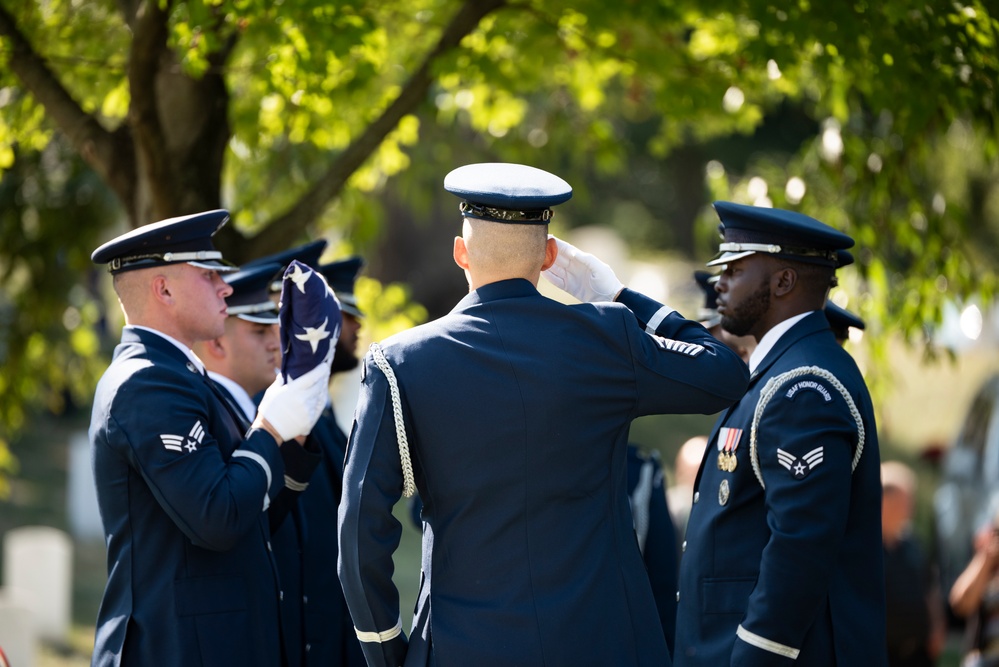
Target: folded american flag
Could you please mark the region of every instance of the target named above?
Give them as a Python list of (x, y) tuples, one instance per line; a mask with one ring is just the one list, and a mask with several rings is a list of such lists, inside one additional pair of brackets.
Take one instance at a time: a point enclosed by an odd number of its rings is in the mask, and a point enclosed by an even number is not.
[(315, 368), (321, 363), (330, 363), (340, 333), (342, 320), (339, 302), (322, 275), (299, 261), (293, 260), (285, 271), (282, 286), (279, 317), (282, 352), (281, 372), (286, 382), (302, 375)]

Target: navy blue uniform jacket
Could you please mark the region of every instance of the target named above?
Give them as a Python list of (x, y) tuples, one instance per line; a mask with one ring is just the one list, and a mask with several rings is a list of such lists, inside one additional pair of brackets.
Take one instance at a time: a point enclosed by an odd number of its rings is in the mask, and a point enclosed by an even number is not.
[(283, 485), (284, 469), (280, 451), (268, 433), (255, 430), (244, 440), (242, 431), (206, 376), (171, 342), (155, 333), (126, 327), (113, 360), (97, 386), (90, 430), (93, 469), (106, 541), (109, 576), (99, 612), (93, 657), (93, 665), (185, 666), (234, 664), (273, 667), (281, 663), (279, 589), (270, 547), (265, 506)]
[[(386, 339), (382, 347), (398, 378), (417, 489), (423, 502), (424, 535), (421, 588), (408, 647), (399, 630), (399, 598), (392, 580), (392, 558), (402, 528), (391, 512), (402, 491), (402, 476), (388, 382), (368, 353), (348, 453), (340, 515), (340, 579), (369, 665), (426, 665), (431, 652), (438, 667), (560, 665), (670, 665), (669, 656), (648, 577), (637, 545), (626, 487), (626, 448), (630, 423), (635, 417), (655, 413), (716, 413), (742, 396), (749, 375), (744, 363), (700, 326), (631, 291), (623, 295), (637, 312), (617, 303), (566, 305), (542, 296), (529, 281), (517, 279), (488, 284), (467, 295), (447, 316)], [(658, 337), (644, 331), (638, 322), (658, 321)]]
[[(784, 333), (755, 370), (746, 396), (721, 416), (712, 433), (699, 472), (680, 565), (678, 615), (674, 664), (679, 667), (763, 666), (802, 667), (884, 667), (885, 663), (885, 605), (881, 537), (881, 495), (879, 451), (872, 402), (855, 361), (838, 345), (821, 311), (810, 313)], [(719, 449), (735, 457), (734, 471), (719, 469)], [(755, 457), (750, 444), (757, 412)], [(862, 451), (858, 452), (861, 427), (864, 435)]]

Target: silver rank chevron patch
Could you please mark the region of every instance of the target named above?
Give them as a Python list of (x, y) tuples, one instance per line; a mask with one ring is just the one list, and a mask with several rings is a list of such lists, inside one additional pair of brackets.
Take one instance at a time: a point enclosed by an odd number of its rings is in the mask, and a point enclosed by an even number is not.
[(167, 434), (161, 434), (160, 438), (165, 448), (169, 450), (181, 452), (185, 449), (189, 452), (196, 451), (198, 446), (202, 442), (205, 432), (201, 422), (197, 420), (187, 436)]
[(675, 340), (656, 335), (651, 336), (662, 349), (692, 357), (696, 357), (705, 350), (704, 346), (698, 344)]
[(807, 453), (799, 459), (790, 453), (778, 448), (777, 453), (779, 464), (789, 470), (795, 479), (804, 479), (810, 472), (810, 471), (822, 463), (824, 456), (824, 448), (820, 446)]

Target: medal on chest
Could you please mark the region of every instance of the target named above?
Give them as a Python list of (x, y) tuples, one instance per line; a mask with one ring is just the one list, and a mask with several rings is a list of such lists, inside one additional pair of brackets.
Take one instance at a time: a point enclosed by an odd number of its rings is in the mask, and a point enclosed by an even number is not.
[(719, 505), (723, 506), (726, 505), (730, 497), (730, 486), (727, 478), (722, 480), (719, 486), (718, 497)]
[(743, 430), (734, 428), (722, 427), (719, 431), (717, 438), (716, 446), (718, 451), (717, 463), (718, 469), (727, 472), (734, 472), (737, 467), (736, 451), (738, 448)]

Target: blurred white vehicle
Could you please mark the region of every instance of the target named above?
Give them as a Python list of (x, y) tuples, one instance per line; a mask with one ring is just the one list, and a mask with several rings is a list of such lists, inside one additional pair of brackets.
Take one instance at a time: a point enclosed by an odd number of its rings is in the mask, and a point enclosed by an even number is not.
[(993, 521), (999, 511), (999, 374), (986, 381), (971, 402), (956, 440), (944, 455), (941, 482), (934, 496), (934, 509), (938, 556), (944, 596), (969, 561), (973, 552), (973, 539), (976, 531)]

